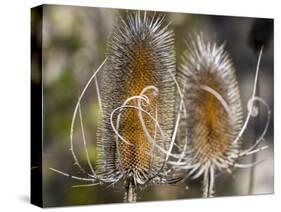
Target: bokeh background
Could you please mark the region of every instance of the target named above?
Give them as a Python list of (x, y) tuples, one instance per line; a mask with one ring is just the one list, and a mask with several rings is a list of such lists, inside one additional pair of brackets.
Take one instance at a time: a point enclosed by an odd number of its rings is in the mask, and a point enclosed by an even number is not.
[[(107, 40), (120, 15), (125, 14), (126, 10), (50, 5), (44, 5), (43, 10), (43, 71), (44, 119), (43, 158), (43, 196), (44, 206), (57, 206), (102, 203), (117, 203), (123, 201), (123, 189), (119, 186), (113, 187), (98, 186), (83, 188), (75, 188), (71, 187), (82, 183), (55, 173), (49, 169), (51, 167), (78, 176), (84, 176), (75, 165), (70, 150), (69, 136), (72, 114), (78, 97), (85, 84), (93, 73), (105, 58)], [(257, 58), (257, 49), (261, 43), (265, 45), (265, 49), (261, 63), (261, 70), (258, 87), (258, 93), (269, 105), (273, 115), (273, 19), (268, 19), (190, 14), (167, 13), (167, 20), (172, 20), (171, 27), (175, 33), (176, 58), (178, 63), (184, 48), (184, 43), (190, 33), (201, 32), (207, 37), (220, 43), (225, 42), (227, 50), (231, 56), (237, 72), (237, 77), (241, 94), (244, 116), (245, 118), (247, 111), (247, 103), (252, 91)], [(225, 174), (218, 176), (216, 183), (216, 196), (232, 196), (254, 194), (267, 194), (273, 192), (274, 177), (273, 148), (273, 119), (272, 117), (269, 129), (265, 137), (269, 149), (259, 153), (255, 160), (266, 160), (253, 169), (235, 169), (233, 175)], [(139, 201), (180, 199), (187, 198), (201, 198), (201, 179), (193, 181), (187, 181), (186, 185), (164, 186), (151, 186), (138, 193)], [(99, 111), (95, 87), (93, 83), (88, 89), (81, 105), (83, 113), (85, 132), (91, 161), (95, 166), (96, 156), (96, 135), (99, 118)], [(266, 114), (262, 107), (259, 117), (250, 120), (250, 124), (243, 137), (243, 144), (245, 148), (250, 146), (260, 134), (266, 122)], [(82, 141), (80, 128), (76, 127), (74, 135), (75, 149), (83, 166), (87, 169), (87, 164)], [(251, 162), (252, 157), (247, 157), (242, 162)], [(99, 83), (101, 75), (97, 75)]]

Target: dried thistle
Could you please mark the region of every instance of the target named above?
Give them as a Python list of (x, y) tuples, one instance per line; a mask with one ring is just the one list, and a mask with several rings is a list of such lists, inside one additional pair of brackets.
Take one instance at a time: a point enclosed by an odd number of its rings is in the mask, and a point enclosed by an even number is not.
[[(102, 88), (102, 103), (104, 108), (100, 131), (99, 152), (99, 169), (102, 175), (108, 177), (117, 181), (122, 178), (125, 182), (125, 186), (127, 189), (126, 201), (131, 199), (129, 194), (136, 189), (138, 185), (144, 185), (153, 179), (157, 179), (163, 178), (165, 158), (165, 149), (167, 148), (172, 136), (174, 120), (175, 84), (171, 75), (175, 75), (175, 58), (173, 42), (173, 32), (168, 30), (168, 25), (164, 25), (164, 15), (155, 13), (152, 17), (147, 16), (145, 12), (142, 17), (139, 12), (137, 15), (130, 14), (125, 17), (120, 19), (119, 23), (113, 32), (108, 47), (107, 55), (108, 59), (104, 72)], [(132, 194), (133, 201), (135, 201), (135, 194)]]
[[(108, 45), (107, 56), (105, 60), (88, 81), (79, 98), (74, 111), (72, 120), (70, 140), (71, 145), (70, 149), (76, 164), (87, 177), (79, 177), (51, 168), (53, 171), (78, 180), (88, 181), (92, 183), (77, 186), (91, 186), (99, 184), (108, 184), (113, 185), (120, 181), (124, 182), (126, 192), (124, 200), (130, 202), (136, 201), (136, 189), (141, 185), (145, 186), (151, 183), (174, 183), (174, 178), (168, 173), (167, 162), (169, 157), (176, 155), (171, 154), (175, 138), (174, 122), (175, 94), (176, 90), (175, 75), (175, 58), (173, 42), (173, 34), (164, 23), (165, 15), (155, 12), (153, 16), (148, 16), (145, 11), (143, 15), (139, 13), (129, 14), (120, 19), (112, 34)], [(98, 136), (98, 153), (97, 172), (92, 166), (87, 149), (83, 126), (83, 122), (80, 103), (89, 85), (94, 79), (102, 115)], [(73, 138), (74, 124), (79, 113), (81, 131), (88, 164), (92, 173), (87, 172), (80, 163), (73, 148)], [(104, 71), (101, 89), (101, 93), (95, 76), (103, 67)]]
[[(206, 42), (201, 35), (192, 36), (183, 57), (183, 62), (180, 68), (178, 79), (183, 91), (183, 101), (187, 109), (183, 113), (180, 124), (180, 131), (178, 136), (183, 150), (182, 160), (173, 163), (177, 169), (186, 171), (186, 177), (193, 179), (203, 176), (203, 197), (210, 197), (214, 195), (214, 191), (215, 173), (226, 171), (230, 173), (233, 167), (238, 167), (245, 168), (257, 164), (240, 164), (236, 161), (241, 157), (256, 153), (266, 148), (266, 146), (257, 149), (258, 144), (262, 141), (268, 127), (270, 114), (268, 106), (260, 97), (256, 97), (255, 92), (261, 53), (259, 57), (253, 93), (248, 104), (248, 114), (246, 120), (243, 125), (241, 103), (239, 89), (235, 74), (235, 70), (229, 56), (224, 49), (224, 45), (219, 46), (215, 43)], [(246, 150), (241, 150), (241, 137), (247, 127), (250, 116), (255, 116), (254, 111), (258, 109), (254, 107), (254, 101), (259, 101), (265, 105), (268, 112), (268, 120), (265, 128), (261, 136), (252, 147)]]

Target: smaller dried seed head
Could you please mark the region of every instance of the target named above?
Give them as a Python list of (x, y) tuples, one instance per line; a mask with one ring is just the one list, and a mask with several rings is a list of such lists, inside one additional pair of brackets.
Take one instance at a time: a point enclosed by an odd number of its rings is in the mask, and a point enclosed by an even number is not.
[[(196, 36), (192, 36), (187, 45), (187, 49), (183, 57), (183, 61), (178, 75), (178, 79), (184, 91), (184, 101), (187, 109), (186, 113), (182, 115), (180, 126), (179, 141), (183, 144), (187, 143), (187, 149), (186, 158), (190, 164), (200, 164), (200, 167), (211, 166), (218, 168), (228, 167), (233, 161), (239, 150), (240, 142), (236, 144), (233, 143), (242, 126), (242, 114), (241, 103), (238, 85), (235, 74), (235, 70), (229, 56), (225, 51), (223, 45), (219, 46), (215, 43), (206, 42), (200, 34)], [(200, 171), (203, 173), (202, 169), (198, 169)]]

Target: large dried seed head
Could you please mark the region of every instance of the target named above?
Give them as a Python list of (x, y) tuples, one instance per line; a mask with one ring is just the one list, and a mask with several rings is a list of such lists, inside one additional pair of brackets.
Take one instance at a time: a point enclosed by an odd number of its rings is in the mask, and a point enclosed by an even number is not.
[[(138, 112), (135, 108), (125, 108), (121, 110), (119, 116), (113, 116), (113, 124), (118, 123), (118, 132), (129, 144), (117, 137), (112, 128), (110, 118), (112, 111), (120, 106), (129, 98), (133, 96), (138, 96), (146, 87), (153, 86), (158, 90), (149, 89), (144, 93), (150, 101), (141, 107), (158, 121), (166, 135), (165, 139), (161, 136), (155, 124), (149, 115), (142, 113), (144, 123), (147, 129), (148, 134), (155, 138), (157, 145), (165, 148), (168, 143), (172, 133), (174, 120), (175, 86), (171, 74), (175, 76), (175, 56), (173, 46), (173, 33), (167, 30), (167, 26), (164, 23), (164, 15), (155, 13), (154, 15), (145, 14), (141, 15), (137, 14), (127, 14), (124, 18), (120, 18), (119, 22), (115, 28), (109, 41), (107, 54), (108, 58), (104, 72), (102, 87), (102, 100), (104, 112), (100, 132), (100, 138), (99, 145), (101, 154), (99, 156), (99, 168), (105, 173), (113, 173), (127, 177), (130, 176), (134, 182), (141, 184), (151, 177), (156, 174), (163, 164), (164, 155), (155, 148), (149, 140), (143, 129)], [(137, 101), (134, 100), (129, 103), (133, 106), (138, 106)]]
[(224, 50), (224, 45), (218, 46), (214, 43), (210, 43), (203, 40), (202, 36), (198, 35), (190, 39), (187, 50), (184, 55), (182, 64), (178, 78), (182, 87), (184, 88), (184, 101), (187, 109), (186, 114), (182, 116), (179, 135), (181, 142), (187, 142), (189, 148), (187, 157), (191, 159), (192, 164), (200, 163), (203, 168), (205, 164), (212, 165), (219, 168), (227, 166), (232, 163), (232, 156), (237, 154), (240, 142), (233, 144), (234, 141), (242, 126), (242, 116), (241, 103), (238, 85), (235, 74), (235, 70), (228, 55)]

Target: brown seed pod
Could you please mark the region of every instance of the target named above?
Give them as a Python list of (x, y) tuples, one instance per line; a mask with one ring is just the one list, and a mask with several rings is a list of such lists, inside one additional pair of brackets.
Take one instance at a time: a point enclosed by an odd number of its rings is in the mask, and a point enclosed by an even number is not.
[(235, 74), (235, 70), (229, 56), (225, 51), (223, 45), (218, 46), (214, 43), (206, 42), (201, 35), (191, 37), (187, 47), (187, 51), (184, 53), (182, 66), (180, 68), (178, 79), (184, 91), (184, 101), (186, 108), (186, 113), (181, 116), (179, 139), (187, 148), (185, 157), (190, 171), (188, 175), (194, 178), (204, 175), (204, 196), (212, 196), (213, 190), (214, 171), (217, 170), (229, 169), (234, 163), (238, 156), (241, 141), (235, 142), (234, 141), (242, 127), (242, 114), (241, 103), (238, 85)]
[[(175, 58), (173, 42), (173, 33), (167, 29), (168, 26), (164, 24), (165, 15), (156, 13), (152, 16), (139, 14), (127, 14), (124, 18), (120, 18), (119, 22), (112, 33), (109, 43), (107, 53), (107, 61), (104, 70), (101, 91), (103, 110), (103, 116), (100, 131), (98, 167), (102, 174), (118, 179), (123, 178), (129, 187), (135, 187), (140, 184), (144, 184), (153, 178), (160, 176), (163, 164), (165, 159), (165, 154), (159, 150), (167, 147), (171, 138), (174, 121), (175, 84), (171, 75), (175, 76)], [(161, 135), (160, 130), (157, 126), (161, 126), (161, 131), (166, 133)], [(153, 148), (155, 144), (160, 148)]]

